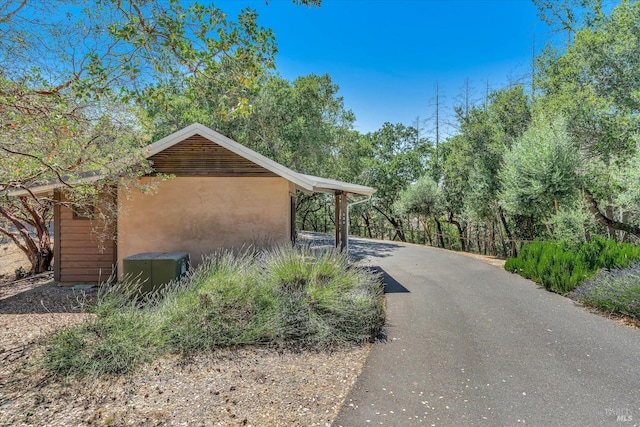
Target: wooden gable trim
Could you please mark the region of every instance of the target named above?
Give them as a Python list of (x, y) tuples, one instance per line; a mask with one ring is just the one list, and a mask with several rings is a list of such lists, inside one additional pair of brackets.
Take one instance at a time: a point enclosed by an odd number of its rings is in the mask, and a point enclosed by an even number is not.
[(237, 154), (198, 134), (196, 134), (154, 155), (149, 158), (156, 173), (171, 174), (178, 176), (207, 176), (230, 177), (277, 177), (278, 175), (259, 165)]

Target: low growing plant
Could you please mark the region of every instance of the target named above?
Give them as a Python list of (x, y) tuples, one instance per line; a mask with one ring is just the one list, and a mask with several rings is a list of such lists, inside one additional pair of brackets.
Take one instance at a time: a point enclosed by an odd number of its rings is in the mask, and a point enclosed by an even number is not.
[(56, 374), (63, 375), (74, 374), (78, 375), (93, 374), (121, 374), (129, 371), (139, 364), (150, 360), (157, 355), (165, 351), (166, 346), (158, 327), (154, 308), (150, 305), (143, 309), (140, 301), (131, 298), (135, 283), (125, 283), (102, 289), (93, 310), (96, 315), (95, 319), (86, 322), (80, 325), (64, 329), (55, 333), (50, 340), (44, 359), (45, 367)]
[(121, 374), (163, 353), (200, 351), (230, 346), (275, 343), (282, 345), (295, 344), (329, 344), (366, 341), (380, 334), (384, 321), (382, 285), (379, 276), (365, 269), (352, 265), (345, 256), (335, 252), (277, 247), (269, 250), (237, 254), (222, 252), (207, 259), (180, 282), (148, 296), (142, 301), (130, 297), (137, 295), (137, 287), (125, 283), (101, 294), (95, 307), (95, 318), (79, 326), (60, 331), (52, 336), (45, 358), (45, 367), (57, 374)]
[(576, 288), (579, 284), (592, 277), (601, 269), (612, 269), (618, 267), (625, 267), (635, 260), (640, 260), (640, 246), (627, 243), (618, 243), (614, 241), (596, 237), (593, 241), (576, 246), (554, 241), (548, 242), (537, 241), (525, 244), (517, 258), (509, 258), (505, 264), (505, 269), (519, 274), (541, 284), (548, 290), (562, 294), (566, 294)]
[(602, 271), (591, 280), (586, 282), (569, 294), (570, 297), (580, 302), (605, 311), (609, 313), (628, 316), (636, 319), (640, 319), (640, 263), (635, 263), (627, 268), (618, 268), (608, 271)]
[(267, 343), (328, 343), (364, 341), (379, 333), (383, 323), (382, 290), (378, 277), (360, 268), (350, 265), (346, 257), (334, 252), (314, 252), (309, 249), (295, 249), (278, 247), (258, 254), (233, 255), (225, 252), (205, 261), (193, 276), (190, 290), (174, 297), (166, 307), (166, 333), (173, 347), (182, 351), (210, 349), (222, 346)]

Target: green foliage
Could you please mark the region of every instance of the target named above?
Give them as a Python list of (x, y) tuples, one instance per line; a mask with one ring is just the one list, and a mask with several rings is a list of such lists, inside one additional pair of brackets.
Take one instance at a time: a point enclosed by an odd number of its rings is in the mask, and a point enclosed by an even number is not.
[(634, 155), (625, 162), (620, 162), (615, 165), (612, 176), (616, 189), (618, 189), (615, 201), (616, 205), (620, 206), (626, 214), (629, 221), (636, 224), (640, 224), (640, 152), (637, 151)]
[(77, 327), (65, 329), (53, 335), (43, 361), (46, 368), (59, 375), (112, 374), (125, 373), (163, 353), (208, 350), (229, 346), (274, 343), (283, 345), (296, 344), (311, 345), (366, 341), (379, 334), (384, 322), (382, 287), (378, 277), (367, 270), (351, 265), (345, 257), (335, 252), (322, 252), (281, 247), (262, 252), (247, 252), (240, 255), (224, 252), (208, 259), (181, 283), (166, 288), (141, 303), (130, 297), (135, 294), (135, 286), (124, 284), (101, 295), (95, 309), (96, 318)]
[(394, 209), (402, 214), (408, 214), (428, 216), (441, 214), (443, 210), (443, 204), (442, 195), (437, 183), (428, 174), (420, 178), (416, 183), (412, 184), (401, 192), (399, 199), (394, 206)]
[[(640, 29), (637, 24), (640, 20), (640, 3), (633, 1), (623, 1), (604, 14), (601, 1), (565, 1), (558, 3), (537, 0), (541, 11), (547, 10), (547, 16), (571, 18), (569, 22), (562, 24), (568, 35), (568, 42), (565, 49), (548, 48), (538, 59), (536, 86), (538, 90), (536, 109), (548, 115), (561, 115), (566, 118), (568, 132), (583, 155), (582, 172), (583, 186), (593, 195), (597, 203), (591, 203), (592, 207), (598, 208), (606, 214), (607, 218), (597, 217), (604, 227), (614, 227), (640, 236), (640, 229), (631, 225), (637, 225), (637, 209), (627, 204), (628, 183), (634, 181), (628, 173), (633, 169), (627, 169), (627, 159), (636, 157), (639, 125), (640, 100), (637, 77), (640, 72)], [(620, 221), (616, 225), (607, 219)], [(621, 168), (626, 170), (619, 174)]]
[(266, 73), (249, 88), (244, 95), (248, 108), (241, 114), (230, 115), (226, 109), (217, 107), (228, 83), (224, 81), (215, 81), (199, 76), (187, 80), (185, 85), (161, 84), (149, 90), (153, 95), (144, 100), (145, 107), (156, 124), (154, 139), (159, 139), (196, 121), (214, 129), (281, 164), (303, 173), (316, 174), (332, 169), (337, 157), (337, 152), (344, 142), (352, 142), (353, 138), (348, 137), (355, 119), (352, 112), (345, 109), (342, 97), (338, 95), (339, 88), (328, 75), (318, 75), (312, 74), (289, 81), (273, 73)]
[(382, 309), (380, 305), (380, 287), (375, 278), (358, 268), (349, 266), (346, 258), (331, 252), (314, 253), (309, 250), (297, 251), (286, 248), (278, 248), (272, 251), (257, 255), (246, 254), (239, 257), (226, 253), (208, 261), (198, 271), (192, 280), (194, 284), (193, 289), (174, 299), (167, 312), (166, 330), (173, 347), (182, 351), (209, 349), (221, 346), (272, 342), (325, 343), (367, 340), (378, 333), (382, 324)]
[(537, 241), (525, 244), (517, 258), (509, 258), (505, 264), (505, 269), (519, 274), (541, 284), (547, 289), (561, 294), (565, 294), (573, 290), (586, 279), (590, 278), (601, 269), (611, 269), (617, 267), (626, 267), (632, 262), (640, 259), (640, 246), (627, 243), (621, 243), (597, 237), (593, 242), (584, 243), (577, 247), (558, 242), (547, 242)]
[(544, 218), (551, 215), (567, 202), (572, 202), (577, 192), (579, 181), (576, 170), (580, 162), (580, 156), (566, 130), (565, 122), (561, 119), (549, 121), (543, 119), (538, 121), (504, 154), (504, 167), (499, 174), (503, 186), (500, 196), (501, 202), (507, 212), (525, 214)]
[(399, 198), (401, 191), (406, 188), (424, 174), (424, 169), (430, 154), (431, 149), (429, 141), (421, 137), (417, 129), (399, 124), (384, 123), (380, 130), (362, 136), (360, 143), (366, 148), (365, 157), (362, 162), (362, 183), (373, 187), (377, 189), (372, 201), (373, 208), (391, 224), (397, 237), (402, 241), (406, 241), (402, 224), (402, 220), (393, 209), (393, 205)]
[(450, 148), (445, 160), (443, 186), (446, 203), (450, 211), (459, 215), (467, 212), (474, 219), (485, 219), (492, 218), (494, 214), (494, 202), (501, 187), (498, 175), (504, 153), (526, 130), (531, 119), (530, 105), (521, 85), (492, 92), (484, 106), (475, 106), (466, 112), (458, 109), (458, 120), (460, 127), (460, 134), (449, 141)]
[(54, 334), (49, 342), (44, 361), (45, 368), (58, 375), (85, 375), (89, 374), (104, 375), (113, 375), (129, 372), (138, 365), (149, 361), (166, 350), (166, 345), (159, 329), (154, 308), (141, 310), (138, 303), (131, 298), (134, 293), (131, 286), (125, 284), (115, 286), (100, 295), (95, 311), (96, 316), (95, 320), (86, 322), (79, 326), (64, 329)]
[(637, 127), (637, 114), (640, 104), (638, 96), (637, 77), (640, 67), (639, 55), (640, 43), (640, 33), (637, 24), (640, 18), (640, 5), (636, 2), (623, 1), (606, 16), (597, 11), (598, 19), (586, 19), (583, 27), (575, 27), (575, 36), (564, 53), (549, 51), (539, 59), (540, 70), (538, 84), (544, 95), (540, 106), (547, 111), (562, 114), (567, 118), (569, 133), (593, 156), (600, 156), (607, 160), (634, 151), (633, 136)]
[[(152, 97), (156, 93), (149, 89), (163, 80), (178, 85), (193, 77), (220, 83), (221, 91), (209, 110), (224, 111), (230, 116), (248, 110), (246, 94), (265, 69), (272, 67), (276, 49), (272, 31), (258, 26), (256, 12), (244, 9), (234, 23), (216, 6), (169, 0), (148, 2), (133, 0), (108, 0), (89, 3), (72, 0), (0, 1), (0, 176), (0, 216), (11, 222), (12, 228), (0, 226), (0, 233), (9, 237), (31, 260), (33, 273), (44, 268), (36, 262), (51, 251), (46, 223), (51, 212), (34, 196), (25, 201), (10, 200), (8, 193), (45, 184), (59, 183), (70, 193), (76, 192), (77, 181), (92, 173), (107, 177), (102, 182), (106, 189), (126, 178), (132, 179), (148, 171), (139, 148), (147, 143), (153, 126), (135, 101)], [(27, 229), (37, 229), (37, 236), (30, 235)]]
[(578, 205), (567, 208), (562, 208), (551, 217), (549, 224), (553, 232), (554, 239), (564, 244), (569, 248), (580, 247), (586, 240), (586, 225), (588, 224), (590, 215), (582, 206)]

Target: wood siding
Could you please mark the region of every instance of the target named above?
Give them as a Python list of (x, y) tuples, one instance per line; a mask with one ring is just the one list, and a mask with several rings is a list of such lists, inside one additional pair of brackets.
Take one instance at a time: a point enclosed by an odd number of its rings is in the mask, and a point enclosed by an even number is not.
[(157, 173), (172, 174), (179, 176), (208, 176), (231, 177), (236, 176), (259, 177), (274, 177), (278, 175), (242, 157), (199, 135), (195, 135), (149, 158), (153, 163), (153, 168)]
[[(55, 232), (54, 271), (56, 280), (61, 283), (96, 282), (108, 280), (116, 264), (116, 252), (114, 236), (115, 226), (105, 227), (91, 219), (75, 217), (71, 208), (59, 203), (56, 208), (54, 224)], [(59, 202), (65, 202), (64, 195), (57, 195)]]

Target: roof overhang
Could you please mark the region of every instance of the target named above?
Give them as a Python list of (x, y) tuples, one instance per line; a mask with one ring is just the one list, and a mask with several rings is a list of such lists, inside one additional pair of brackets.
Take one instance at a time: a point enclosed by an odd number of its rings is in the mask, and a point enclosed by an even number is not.
[(31, 195), (42, 196), (52, 195), (56, 189), (72, 186), (84, 185), (93, 183), (103, 179), (105, 177), (101, 174), (93, 174), (92, 176), (84, 177), (72, 180), (68, 183), (58, 182), (27, 188), (29, 189), (21, 189), (7, 192), (9, 197), (18, 197)]
[(350, 196), (362, 196), (371, 197), (376, 192), (375, 188), (345, 182), (331, 179), (301, 174), (306, 179), (312, 182), (313, 186), (313, 192), (330, 193), (335, 193), (340, 192), (345, 193)]

